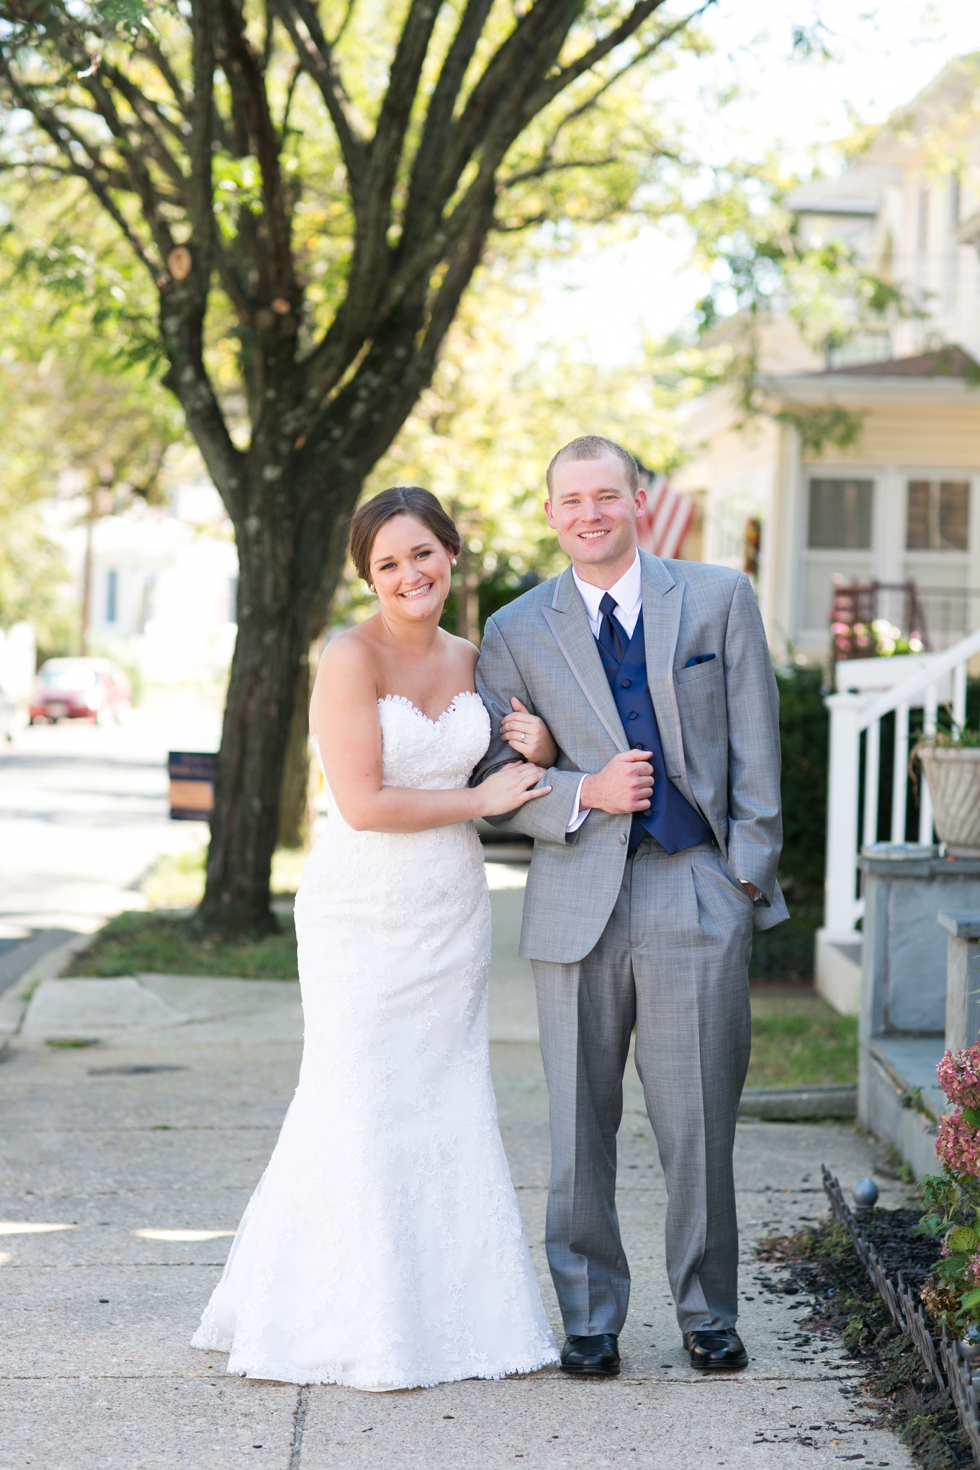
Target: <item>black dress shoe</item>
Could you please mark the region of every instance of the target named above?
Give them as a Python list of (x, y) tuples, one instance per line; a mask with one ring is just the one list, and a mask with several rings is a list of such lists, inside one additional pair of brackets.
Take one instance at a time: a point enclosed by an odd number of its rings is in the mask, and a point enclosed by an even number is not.
[(614, 1376), (620, 1373), (620, 1362), (617, 1334), (604, 1333), (599, 1335), (566, 1337), (561, 1353), (561, 1369), (567, 1372), (586, 1375), (605, 1376)]
[(748, 1361), (746, 1351), (740, 1338), (734, 1329), (706, 1329), (684, 1332), (684, 1346), (689, 1353), (692, 1367), (704, 1371), (734, 1371), (745, 1367)]

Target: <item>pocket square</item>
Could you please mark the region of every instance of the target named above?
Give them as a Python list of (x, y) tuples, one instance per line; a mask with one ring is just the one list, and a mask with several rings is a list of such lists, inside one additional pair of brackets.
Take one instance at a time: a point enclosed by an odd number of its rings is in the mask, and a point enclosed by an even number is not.
[(716, 656), (714, 652), (692, 656), (683, 667), (688, 668), (714, 660)]

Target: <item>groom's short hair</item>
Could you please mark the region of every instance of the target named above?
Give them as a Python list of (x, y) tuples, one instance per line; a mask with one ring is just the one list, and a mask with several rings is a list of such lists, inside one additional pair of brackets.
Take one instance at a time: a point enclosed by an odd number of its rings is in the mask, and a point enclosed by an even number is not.
[(639, 470), (636, 460), (624, 447), (608, 438), (596, 435), (585, 435), (575, 439), (558, 451), (549, 464), (546, 477), (548, 490), (552, 492), (554, 471), (560, 463), (600, 459), (609, 456), (618, 457), (624, 468), (629, 488), (635, 494), (639, 487)]

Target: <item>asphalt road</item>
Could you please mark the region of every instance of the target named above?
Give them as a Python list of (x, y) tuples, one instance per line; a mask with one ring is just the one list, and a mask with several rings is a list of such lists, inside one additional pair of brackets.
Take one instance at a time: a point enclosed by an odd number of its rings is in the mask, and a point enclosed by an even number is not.
[(91, 932), (114, 913), (140, 905), (138, 882), (159, 855), (199, 843), (207, 832), (201, 823), (171, 823), (168, 813), (166, 764), (168, 749), (214, 750), (219, 736), (218, 715), (186, 703), (182, 706), (138, 708), (124, 724), (105, 728), (79, 721), (28, 728), (10, 742), (0, 742), (0, 985), (25, 956), (57, 931)]

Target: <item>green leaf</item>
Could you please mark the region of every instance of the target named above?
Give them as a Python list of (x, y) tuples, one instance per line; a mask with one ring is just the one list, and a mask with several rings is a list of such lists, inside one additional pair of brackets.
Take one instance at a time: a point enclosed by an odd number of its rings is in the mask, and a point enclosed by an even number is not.
[(980, 1240), (976, 1231), (967, 1226), (960, 1225), (954, 1227), (950, 1232), (947, 1238), (947, 1243), (951, 1251), (956, 1253), (963, 1252), (969, 1253), (975, 1251)]
[(962, 1310), (968, 1310), (980, 1304), (980, 1289), (970, 1292), (962, 1298), (960, 1305)]
[(972, 1127), (980, 1129), (980, 1110), (964, 1107), (961, 1110), (964, 1118)]

